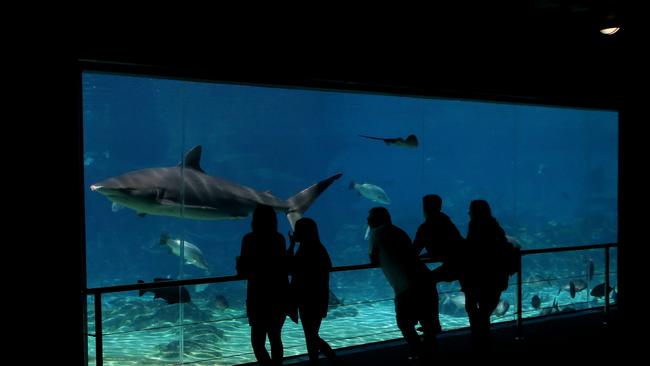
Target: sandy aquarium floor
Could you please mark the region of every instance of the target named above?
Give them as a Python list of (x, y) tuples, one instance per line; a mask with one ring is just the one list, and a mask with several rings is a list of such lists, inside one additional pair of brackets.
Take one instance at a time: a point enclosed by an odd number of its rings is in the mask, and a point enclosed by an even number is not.
[[(178, 307), (137, 297), (122, 298), (118, 306), (109, 307), (103, 312), (104, 338), (103, 336), (104, 364), (125, 366), (138, 365), (178, 365), (182, 364), (206, 366), (231, 365), (255, 361), (250, 344), (250, 331), (244, 309), (235, 307), (211, 311), (211, 315), (201, 310), (201, 302), (193, 309), (196, 313), (185, 311), (184, 326), (179, 327)], [(338, 348), (400, 338), (401, 334), (396, 326), (392, 297), (378, 300), (352, 302), (331, 309), (322, 324), (320, 334), (333, 348)], [(557, 287), (547, 287), (525, 292), (522, 301), (524, 318), (540, 315), (544, 308), (552, 309), (553, 301), (557, 300), (558, 308), (552, 311), (573, 310), (604, 305), (604, 300), (588, 296), (586, 291), (581, 291), (572, 299), (567, 291), (558, 291)], [(282, 335), (285, 356), (306, 354), (302, 328), (287, 318)], [(449, 303), (441, 309), (440, 320), (445, 331), (469, 326), (468, 320), (461, 307), (452, 315), (447, 314), (453, 304)], [(515, 320), (516, 302), (510, 288), (501, 298), (511, 304), (504, 316), (492, 316), (492, 323)], [(95, 365), (95, 337), (88, 337), (89, 365)], [(534, 310), (530, 300), (535, 293), (542, 299), (542, 306)], [(94, 334), (93, 314), (89, 314), (89, 333)], [(449, 294), (457, 297), (458, 293), (448, 294), (441, 292), (441, 301)]]

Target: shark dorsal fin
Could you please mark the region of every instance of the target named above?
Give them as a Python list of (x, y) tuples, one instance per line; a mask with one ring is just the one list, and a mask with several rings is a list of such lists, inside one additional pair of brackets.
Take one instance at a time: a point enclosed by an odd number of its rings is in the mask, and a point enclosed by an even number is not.
[(188, 152), (185, 156), (184, 161), (184, 167), (189, 168), (205, 173), (200, 166), (200, 161), (202, 149), (201, 145), (197, 145)]

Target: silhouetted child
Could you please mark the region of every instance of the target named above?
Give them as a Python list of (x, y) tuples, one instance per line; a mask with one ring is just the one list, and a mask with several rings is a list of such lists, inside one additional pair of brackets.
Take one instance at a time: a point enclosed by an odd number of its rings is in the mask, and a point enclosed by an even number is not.
[[(283, 345), (281, 339), (281, 330), (286, 317), (286, 313), (289, 282), (288, 277), (285, 239), (277, 230), (277, 219), (275, 211), (270, 206), (259, 204), (254, 211), (252, 217), (252, 232), (246, 234), (242, 239), (241, 254), (237, 259), (237, 273), (247, 278), (247, 297), (246, 304), (248, 320), (251, 327), (251, 342), (257, 361), (262, 365), (281, 365), (283, 357)], [(270, 358), (265, 345), (267, 334), (271, 348)]]
[[(440, 325), (438, 319), (434, 314), (438, 304), (438, 297), (430, 278), (428, 268), (419, 258), (413, 249), (409, 236), (401, 229), (393, 225), (388, 210), (383, 207), (376, 207), (369, 210), (368, 225), (371, 231), (370, 238), (369, 252), (371, 263), (379, 265), (395, 294), (395, 310), (397, 324), (408, 344), (411, 355), (420, 357), (425, 362), (431, 359), (436, 345), (436, 335), (440, 330)], [(424, 337), (422, 342), (415, 329), (418, 322), (422, 325)]]
[[(319, 356), (320, 350), (337, 365), (340, 361), (332, 349), (318, 334), (322, 320), (327, 316), (329, 295), (329, 276), (332, 265), (326, 249), (321, 243), (316, 222), (309, 218), (301, 218), (295, 223), (295, 234), (289, 233), (290, 245), (288, 252), (290, 273), (292, 274), (291, 285), (292, 295), (298, 310), (305, 337), (310, 363), (314, 365), (320, 365)], [(295, 242), (301, 243), (294, 256)]]

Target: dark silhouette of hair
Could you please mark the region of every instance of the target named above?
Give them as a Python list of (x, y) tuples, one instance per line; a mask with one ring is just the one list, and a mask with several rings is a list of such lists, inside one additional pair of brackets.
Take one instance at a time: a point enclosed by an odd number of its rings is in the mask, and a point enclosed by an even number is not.
[(470, 210), (469, 208), (471, 218), (479, 220), (492, 218), (491, 208), (486, 200), (473, 200), (470, 204)]
[(276, 213), (272, 207), (264, 204), (258, 204), (255, 209), (252, 215), (251, 227), (253, 232), (273, 232), (277, 231), (278, 223)]
[(300, 233), (302, 241), (307, 242), (316, 242), (320, 243), (320, 239), (318, 230), (316, 222), (312, 218), (303, 217), (296, 222), (295, 227), (295, 232)]
[(386, 208), (381, 206), (376, 206), (378, 207), (371, 208), (369, 211), (369, 217), (372, 217), (375, 222), (376, 222), (378, 226), (386, 224), (392, 224), (392, 222), (391, 217), (389, 212)]
[(422, 197), (423, 209), (427, 215), (431, 215), (441, 211), (442, 205), (442, 200), (440, 196), (436, 194), (429, 194)]

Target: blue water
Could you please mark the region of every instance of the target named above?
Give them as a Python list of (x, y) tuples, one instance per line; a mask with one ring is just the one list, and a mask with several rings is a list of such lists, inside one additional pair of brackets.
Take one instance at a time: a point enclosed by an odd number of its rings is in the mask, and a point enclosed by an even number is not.
[[(109, 199), (89, 189), (90, 184), (134, 170), (177, 165), (188, 150), (197, 145), (204, 147), (200, 165), (208, 173), (286, 199), (307, 187), (338, 172), (344, 174), (318, 198), (305, 215), (317, 220), (323, 241), (335, 266), (367, 263), (367, 243), (364, 239), (367, 210), (378, 205), (348, 188), (350, 181), (380, 185), (392, 201), (388, 208), (395, 224), (413, 236), (422, 219), (421, 196), (435, 192), (443, 198), (443, 208), (464, 235), (467, 230), (469, 201), (485, 198), (507, 233), (525, 249), (617, 242), (618, 113), (611, 111), (593, 110), (297, 89), (205, 83), (93, 73), (83, 73), (84, 159), (88, 288), (151, 281), (154, 277), (189, 278), (206, 276), (205, 270), (183, 264), (158, 244), (162, 231), (192, 243), (202, 250), (212, 276), (233, 275), (242, 237), (250, 228), (250, 220), (200, 221), (158, 216), (139, 217), (131, 208), (113, 210)], [(585, 275), (585, 260), (594, 259), (597, 274), (604, 270), (602, 252), (590, 252), (571, 255), (545, 255), (530, 260), (528, 275), (547, 275), (557, 278), (548, 284), (545, 305), (549, 307), (563, 280)], [(359, 301), (384, 300), (392, 297), (381, 274), (352, 273), (332, 279), (336, 295)], [(240, 315), (243, 310), (243, 291), (212, 285), (205, 291), (190, 293), (204, 311), (214, 312), (210, 300), (217, 293), (225, 295), (232, 305), (226, 310)], [(359, 134), (383, 137), (404, 137), (415, 133), (420, 145), (412, 150), (362, 138)], [(151, 299), (151, 294), (140, 297), (132, 293), (130, 299), (157, 308), (167, 306)], [(379, 319), (371, 313), (347, 315), (340, 318)], [(287, 219), (279, 215), (280, 233), (290, 229)], [(244, 341), (240, 354), (251, 351)], [(576, 300), (567, 297), (562, 293), (565, 304)], [(115, 319), (113, 331), (123, 326)], [(128, 311), (114, 306), (116, 314)], [(394, 315), (384, 308), (379, 313)], [(592, 280), (591, 288), (602, 281)]]

